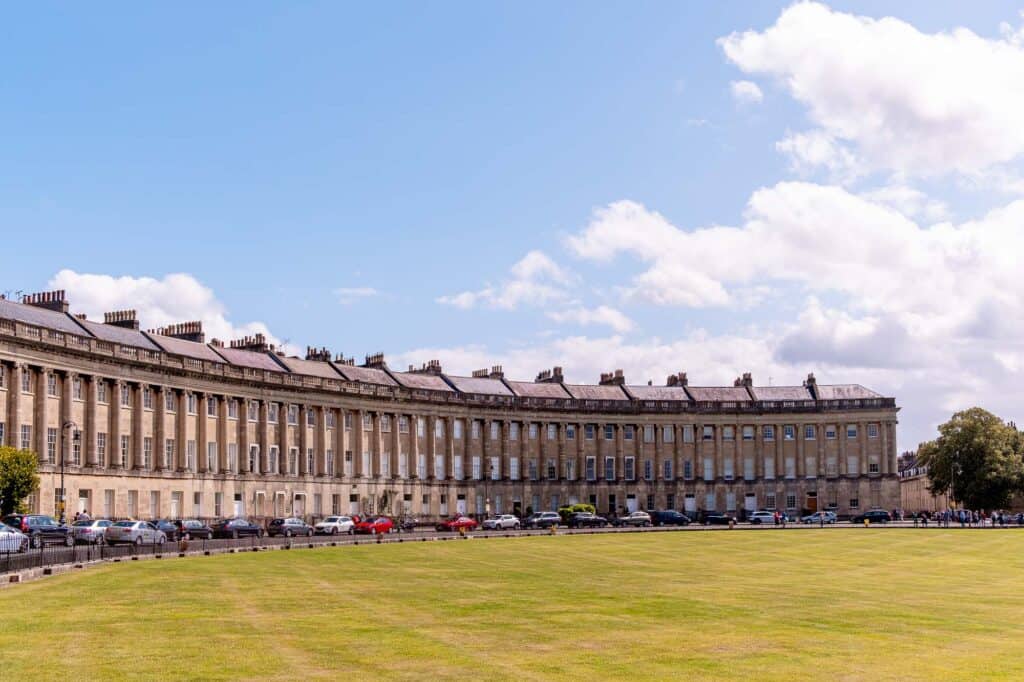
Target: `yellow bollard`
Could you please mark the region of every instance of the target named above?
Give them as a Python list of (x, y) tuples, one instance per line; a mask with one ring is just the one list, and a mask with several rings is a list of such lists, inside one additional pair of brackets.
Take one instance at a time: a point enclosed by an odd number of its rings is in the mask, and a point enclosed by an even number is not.
[(466, 535), (466, 530), (465, 526), (460, 526), (459, 528), (459, 532), (460, 536), (464, 538)]
[(865, 527), (869, 527), (870, 525), (870, 520), (868, 519), (864, 519), (864, 525)]
[(554, 536), (555, 535), (557, 534), (557, 524), (554, 524), (550, 526), (550, 535)]

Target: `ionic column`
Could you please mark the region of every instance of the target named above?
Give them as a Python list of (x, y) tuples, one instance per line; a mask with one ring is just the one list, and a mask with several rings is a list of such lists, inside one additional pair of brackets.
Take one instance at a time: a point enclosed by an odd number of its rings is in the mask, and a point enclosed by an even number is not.
[(97, 445), (97, 387), (100, 379), (94, 375), (84, 378), (85, 401), (84, 412), (84, 444), (86, 465), (90, 467), (98, 466)]
[[(259, 462), (260, 473), (264, 475), (277, 472), (270, 472), (269, 461), (270, 436), (269, 429), (269, 403), (265, 400), (260, 400), (258, 410), (258, 432), (257, 436), (259, 447)], [(280, 412), (278, 417), (280, 420)]]
[(237, 425), (237, 433), (236, 437), (238, 453), (238, 474), (244, 474), (251, 473), (249, 467), (250, 442), (249, 433), (249, 406), (252, 401), (248, 399), (239, 402), (239, 417)]
[(322, 405), (314, 407), (315, 419), (314, 445), (315, 453), (316, 476), (321, 478), (327, 475), (327, 464), (326, 460), (327, 440), (326, 411)]
[[(230, 471), (230, 465), (228, 453), (228, 404), (230, 397), (226, 396), (220, 396), (218, 405), (216, 430), (217, 448), (217, 469), (219, 473), (225, 473)], [(247, 458), (248, 453), (238, 453), (238, 460)], [(239, 422), (244, 423), (245, 414), (239, 411)]]
[(796, 474), (798, 479), (802, 479), (806, 478), (806, 470), (804, 456), (804, 443), (803, 438), (804, 434), (800, 432), (802, 425), (797, 422), (793, 427), (797, 432), (795, 434), (796, 456)]
[[(860, 450), (859, 457), (860, 461), (859, 474), (865, 477), (869, 472), (869, 460), (867, 442), (867, 424), (864, 422), (858, 422), (857, 425), (858, 438), (857, 439)], [(881, 463), (879, 467), (881, 472)]]
[[(41, 462), (47, 462), (47, 436), (48, 378), (52, 370), (41, 368), (36, 374), (35, 381), (36, 385), (34, 399), (34, 409), (32, 446), (34, 447)], [(70, 451), (66, 456), (66, 462), (70, 460)], [(71, 434), (67, 433), (67, 438), (70, 443)], [(54, 460), (59, 461), (60, 452)]]
[(361, 478), (369, 474), (363, 471), (364, 432), (363, 425), (363, 417), (364, 413), (362, 409), (353, 411), (352, 437), (354, 442), (352, 450), (353, 452), (353, 470), (355, 478)]
[(107, 468), (121, 470), (126, 463), (122, 463), (121, 456), (121, 431), (120, 422), (121, 410), (120, 397), (123, 384), (118, 379), (108, 384), (108, 417)]
[(278, 468), (276, 473), (288, 472), (290, 476), (290, 462), (289, 435), (290, 427), (288, 423), (288, 414), (291, 407), (287, 404), (281, 403), (278, 412), (277, 431), (278, 459)]
[(417, 415), (409, 415), (410, 431), (410, 443), (411, 445), (409, 455), (410, 461), (409, 465), (413, 474), (418, 478), (419, 444), (418, 428), (419, 418)]
[(7, 405), (7, 426), (5, 438), (7, 445), (16, 449), (20, 449), (19, 437), (21, 418), (20, 408), (22, 389), (22, 373), (29, 370), (22, 363), (14, 363), (8, 367), (8, 375), (9, 379)]
[(210, 397), (204, 393), (197, 393), (197, 412), (198, 422), (196, 434), (197, 448), (196, 459), (197, 457), (197, 471), (201, 473), (207, 472), (209, 468), (207, 465), (208, 441), (208, 417), (207, 410)]
[(129, 455), (128, 469), (144, 469), (145, 465), (143, 457), (143, 416), (144, 412), (143, 393), (143, 385), (139, 383), (130, 386), (129, 390), (132, 391), (132, 420), (132, 432), (131, 436), (132, 442)]
[[(176, 433), (175, 453), (177, 457), (177, 471), (182, 472), (188, 471), (187, 452), (188, 395), (186, 391), (182, 389), (176, 389), (177, 393), (178, 407), (175, 421)], [(186, 513), (182, 509), (181, 513)]]
[(299, 434), (299, 439), (298, 474), (302, 476), (312, 475), (316, 472), (309, 471), (308, 460), (308, 451), (310, 447), (308, 420), (308, 416), (309, 406), (304, 404), (299, 406), (298, 430)]
[(163, 386), (152, 386), (154, 398), (154, 466), (156, 471), (164, 471), (169, 467), (173, 469), (173, 463), (165, 462), (166, 452), (165, 419), (166, 415), (166, 392)]

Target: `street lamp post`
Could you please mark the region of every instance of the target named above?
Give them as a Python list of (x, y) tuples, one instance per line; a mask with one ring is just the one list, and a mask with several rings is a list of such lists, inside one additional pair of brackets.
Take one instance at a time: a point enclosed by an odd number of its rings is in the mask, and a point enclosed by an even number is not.
[(63, 423), (61, 431), (60, 475), (59, 519), (61, 523), (66, 523), (66, 501), (65, 478), (65, 467), (67, 440), (66, 435), (68, 429), (74, 429), (73, 438), (77, 440), (77, 424), (70, 420)]

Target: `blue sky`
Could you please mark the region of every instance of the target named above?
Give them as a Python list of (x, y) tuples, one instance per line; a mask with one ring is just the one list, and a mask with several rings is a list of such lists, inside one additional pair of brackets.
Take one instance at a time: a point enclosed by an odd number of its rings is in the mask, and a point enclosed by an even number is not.
[[(1016, 378), (1024, 364), (1016, 329), (992, 323), (992, 305), (1007, 291), (999, 274), (954, 306), (973, 315), (953, 320), (901, 287), (947, 288), (906, 273), (950, 272), (964, 262), (951, 248), (992, 211), (1016, 210), (1020, 149), (976, 151), (988, 140), (1014, 136), (1015, 91), (991, 113), (955, 112), (960, 82), (1014, 83), (1022, 73), (1018, 6), (1010, 3), (866, 2), (797, 7), (769, 2), (645, 3), (406, 4), (382, 10), (331, 3), (82, 7), (57, 4), (5, 9), (0, 54), (6, 67), (0, 81), (0, 223), (7, 256), (0, 288), (10, 291), (66, 286), (75, 307), (94, 316), (111, 307), (137, 307), (146, 325), (197, 316), (222, 335), (263, 329), (296, 347), (323, 345), (356, 357), (383, 349), (397, 366), (438, 357), (455, 373), (498, 362), (524, 379), (550, 364), (563, 364), (572, 380), (595, 381), (599, 372), (621, 367), (637, 383), (685, 369), (695, 383), (722, 383), (747, 370), (761, 383), (798, 383), (812, 369), (823, 382), (854, 381), (897, 396), (905, 407), (901, 447), (911, 447), (951, 410), (979, 402), (1014, 417)], [(1012, 226), (973, 264), (987, 281), (1020, 236)], [(906, 229), (901, 241), (877, 253), (834, 254), (832, 245), (864, 243)], [(932, 87), (940, 52), (965, 69)], [(772, 251), (794, 241), (808, 251), (793, 263)], [(757, 35), (725, 44), (719, 40), (749, 29)], [(813, 72), (818, 62), (836, 74), (834, 81)], [(977, 102), (994, 99), (978, 84)], [(879, 67), (878, 54), (902, 68)], [(751, 253), (778, 263), (765, 268)], [(876, 21), (894, 13), (899, 25)]]

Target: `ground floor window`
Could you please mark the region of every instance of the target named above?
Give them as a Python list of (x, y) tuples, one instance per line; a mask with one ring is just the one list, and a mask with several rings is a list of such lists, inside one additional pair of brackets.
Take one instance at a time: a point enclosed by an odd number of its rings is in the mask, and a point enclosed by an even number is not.
[(857, 498), (850, 498), (849, 503), (849, 508), (852, 509), (858, 509), (859, 507), (859, 499)]
[(776, 501), (774, 493), (767, 493), (765, 496), (765, 508), (769, 510), (774, 510), (776, 507)]
[(796, 495), (791, 493), (786, 495), (786, 510), (795, 510), (796, 506)]

